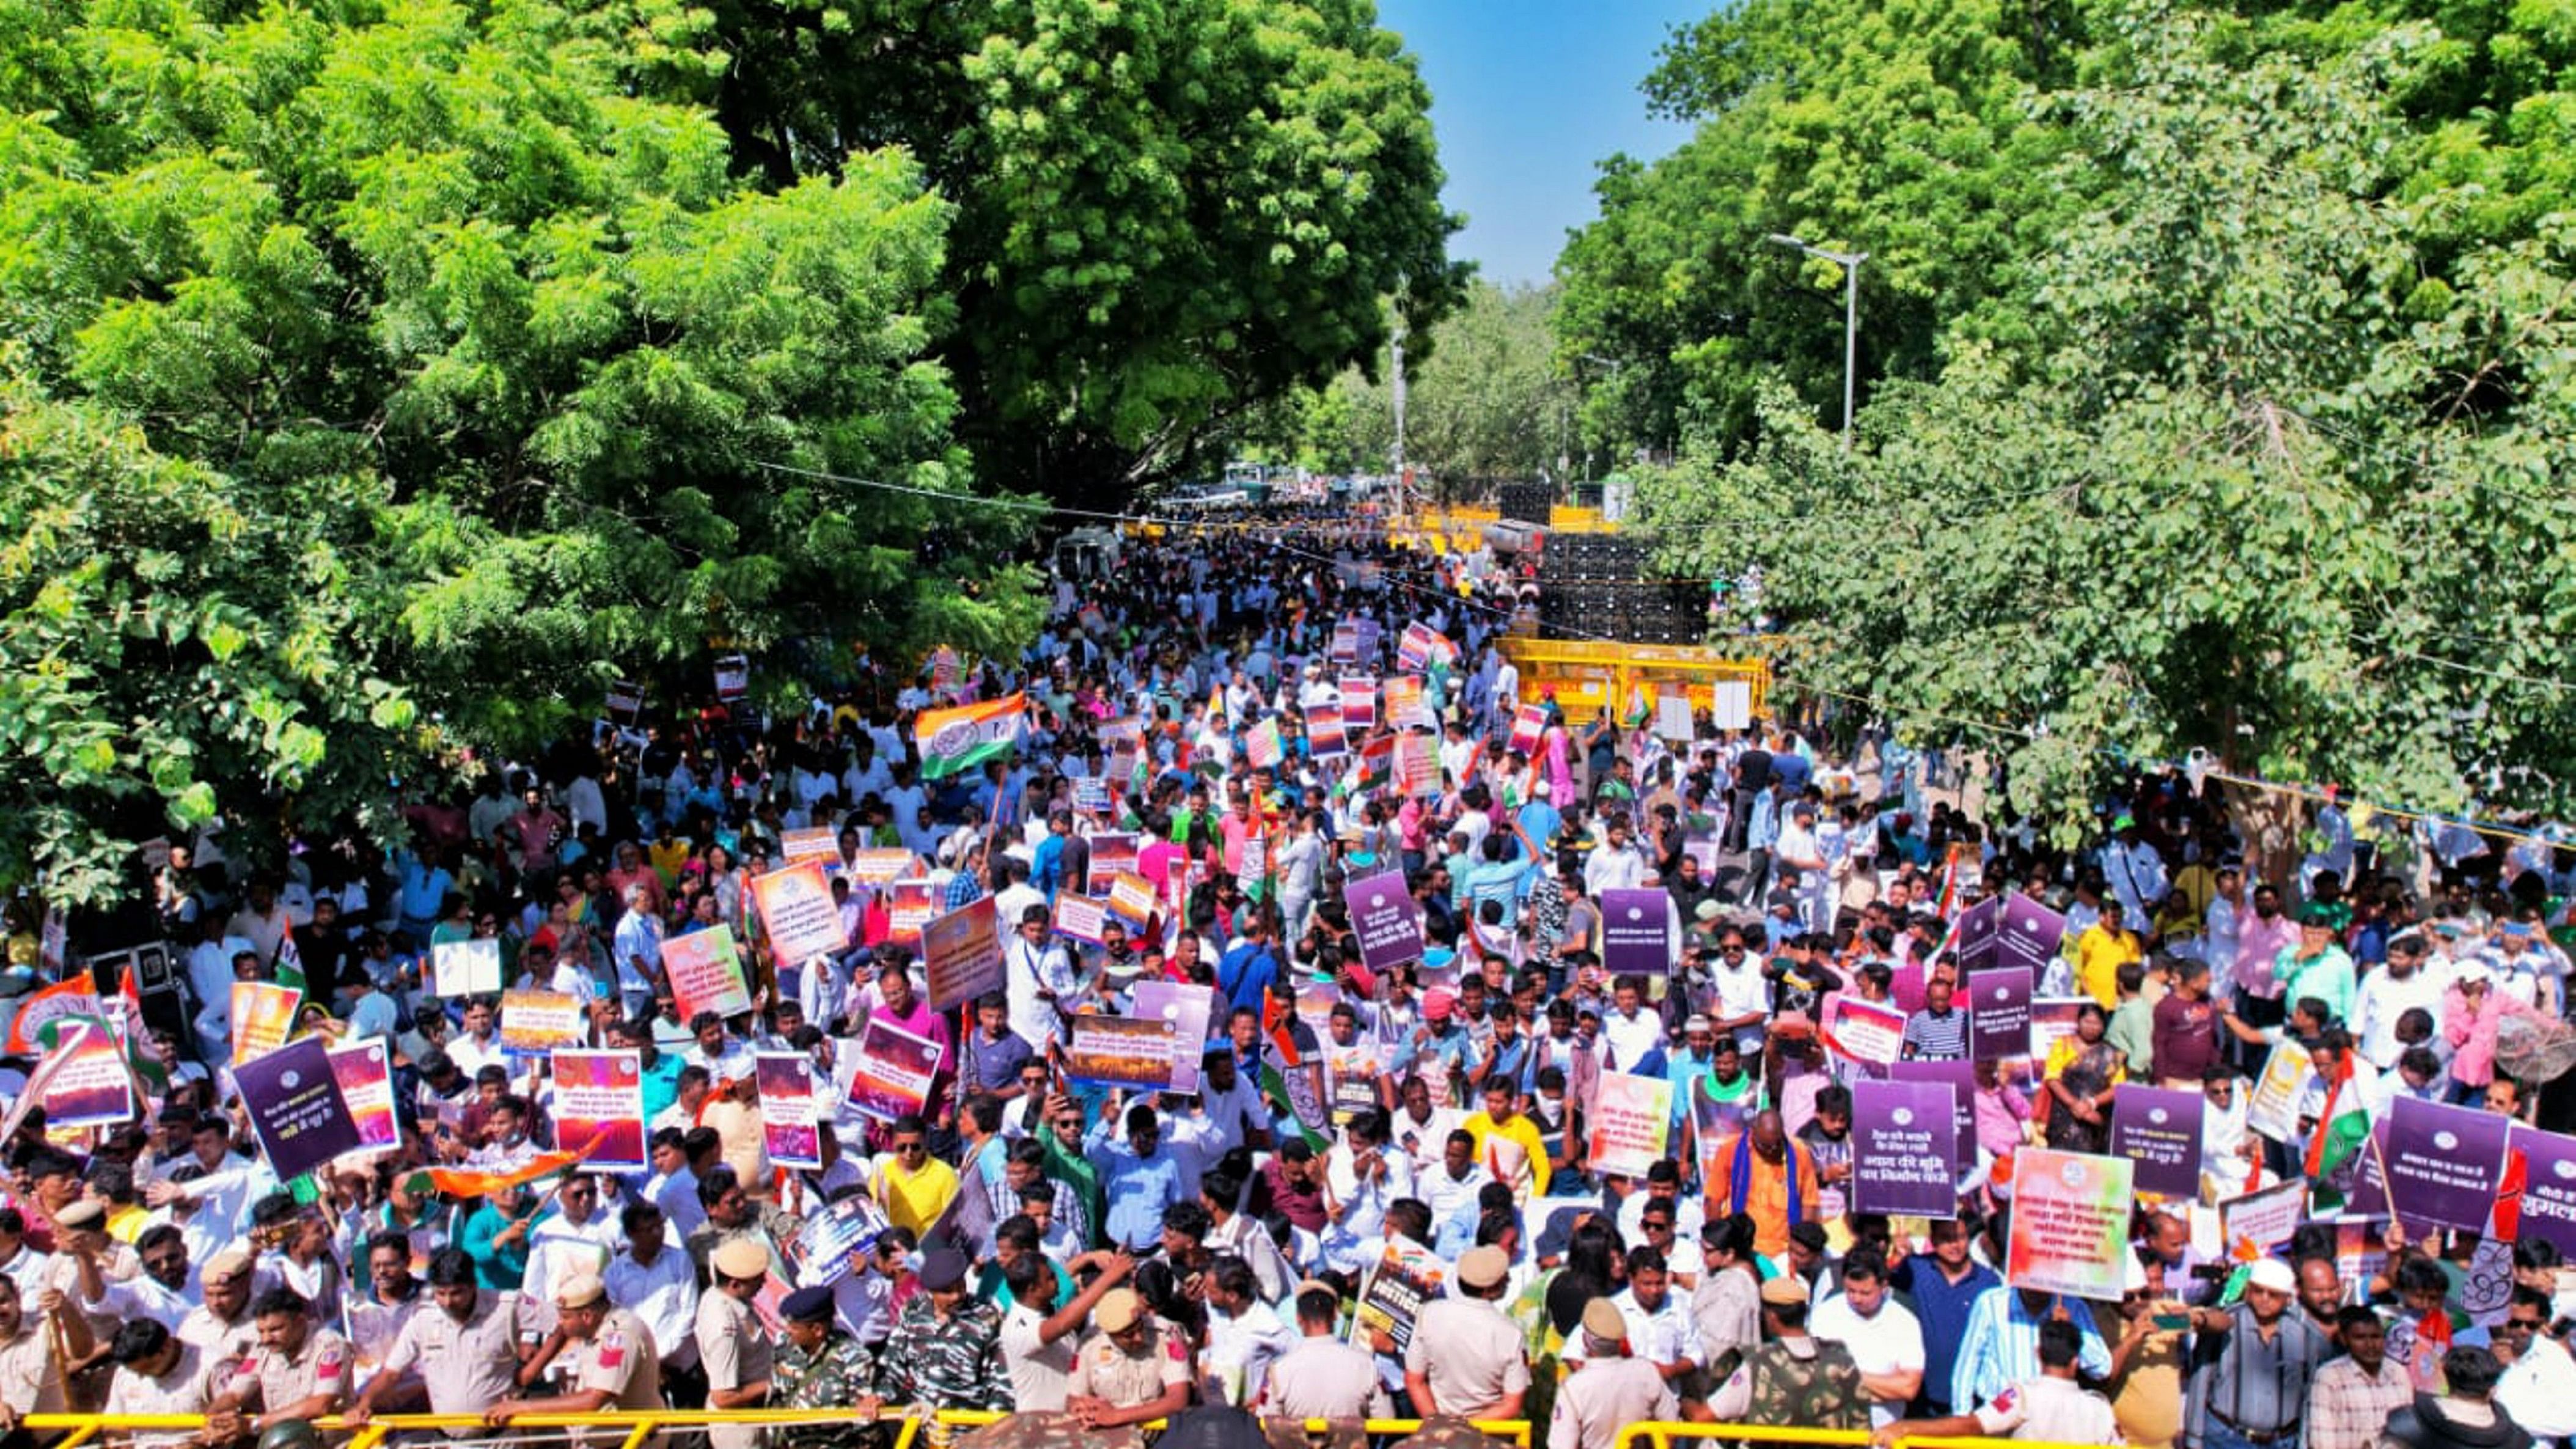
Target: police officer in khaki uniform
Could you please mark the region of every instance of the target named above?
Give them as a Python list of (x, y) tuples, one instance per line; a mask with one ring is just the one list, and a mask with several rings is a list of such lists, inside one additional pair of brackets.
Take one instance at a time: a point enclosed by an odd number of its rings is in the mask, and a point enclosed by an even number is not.
[(1187, 1405), (1192, 1378), (1187, 1349), (1179, 1334), (1147, 1312), (1138, 1293), (1122, 1287), (1101, 1298), (1094, 1315), (1101, 1331), (1082, 1347), (1067, 1385), (1067, 1409), (1091, 1429), (1114, 1428), (1169, 1416)]
[(346, 1339), (336, 1331), (315, 1326), (311, 1303), (291, 1288), (276, 1288), (263, 1295), (251, 1311), (259, 1341), (256, 1349), (236, 1363), (209, 1413), (216, 1419), (230, 1419), (255, 1401), (262, 1415), (246, 1427), (249, 1432), (262, 1432), (278, 1422), (311, 1420), (336, 1412), (348, 1397), (354, 1355)]
[[(766, 1280), (770, 1264), (769, 1251), (758, 1237), (745, 1235), (724, 1241), (709, 1254), (713, 1288), (702, 1295), (694, 1330), (708, 1384), (708, 1409), (759, 1408), (767, 1399), (774, 1347), (749, 1305)], [(754, 1449), (761, 1430), (744, 1426), (714, 1426), (708, 1430), (709, 1449)]]
[[(111, 1345), (110, 1358), (118, 1368), (110, 1383), (103, 1411), (109, 1415), (197, 1415), (206, 1413), (223, 1387), (222, 1379), (197, 1348), (176, 1338), (168, 1328), (152, 1318), (139, 1318), (121, 1325)], [(132, 1449), (176, 1449), (197, 1439), (196, 1430), (134, 1431)]]
[(202, 1303), (180, 1320), (175, 1335), (198, 1349), (215, 1369), (228, 1372), (231, 1364), (252, 1352), (257, 1346), (256, 1324), (249, 1310), (253, 1277), (253, 1259), (246, 1248), (232, 1245), (214, 1254), (201, 1269)]
[[(480, 1288), (474, 1262), (461, 1250), (449, 1248), (432, 1255), (428, 1271), (432, 1308), (415, 1314), (397, 1335), (382, 1369), (366, 1384), (343, 1417), (350, 1424), (365, 1423), (411, 1367), (419, 1367), (433, 1413), (479, 1415), (511, 1393), (516, 1386), (524, 1321), (516, 1293), (497, 1293)], [(465, 1437), (474, 1430), (454, 1429), (449, 1437)]]
[(520, 1415), (661, 1409), (660, 1356), (646, 1325), (631, 1311), (609, 1305), (605, 1283), (596, 1273), (578, 1272), (567, 1278), (556, 1291), (557, 1326), (518, 1372), (523, 1389), (543, 1381), (552, 1366), (568, 1390), (552, 1396), (517, 1400), (490, 1408), (485, 1423), (503, 1427)]
[(1522, 1331), (1496, 1306), (1511, 1271), (1509, 1257), (1501, 1247), (1486, 1245), (1470, 1249), (1460, 1257), (1457, 1274), (1460, 1296), (1433, 1299), (1420, 1305), (1404, 1359), (1405, 1380), (1417, 1414), (1505, 1420), (1520, 1418), (1530, 1379)]
[(87, 1357), (95, 1348), (84, 1317), (65, 1310), (68, 1302), (52, 1290), (45, 1290), (41, 1300), (49, 1311), (26, 1313), (16, 1283), (0, 1275), (0, 1433), (14, 1428), (19, 1418), (34, 1412), (61, 1412), (67, 1407), (62, 1373), (63, 1353), (58, 1353), (52, 1340), (53, 1324), (61, 1325), (64, 1350), (74, 1360)]
[(37, 1276), (42, 1288), (54, 1290), (84, 1304), (83, 1311), (95, 1340), (103, 1343), (112, 1337), (123, 1320), (119, 1314), (103, 1305), (88, 1306), (80, 1293), (82, 1257), (92, 1258), (107, 1281), (121, 1283), (135, 1279), (141, 1273), (141, 1261), (134, 1248), (110, 1238), (105, 1230), (106, 1214), (103, 1205), (91, 1199), (73, 1203), (56, 1215), (57, 1248)]

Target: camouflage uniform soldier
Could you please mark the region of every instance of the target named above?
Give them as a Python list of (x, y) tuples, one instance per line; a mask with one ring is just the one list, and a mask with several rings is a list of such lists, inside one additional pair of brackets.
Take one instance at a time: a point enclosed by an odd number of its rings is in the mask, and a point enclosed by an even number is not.
[(950, 1249), (930, 1253), (918, 1275), (922, 1291), (904, 1304), (878, 1363), (878, 1387), (887, 1399), (921, 1408), (1008, 1410), (1008, 1379), (999, 1349), (1001, 1314), (992, 1304), (973, 1297), (966, 1289), (967, 1259)]
[(1807, 1290), (1799, 1276), (1790, 1274), (1763, 1284), (1761, 1298), (1766, 1341), (1752, 1350), (1715, 1397), (1710, 1406), (1718, 1420), (1776, 1426), (1797, 1425), (1834, 1429), (1867, 1429), (1871, 1422), (1859, 1367), (1843, 1344), (1816, 1339), (1806, 1332)]
[(811, 1285), (787, 1296), (782, 1305), (785, 1339), (774, 1356), (770, 1406), (795, 1409), (833, 1408), (853, 1410), (850, 1417), (839, 1423), (779, 1427), (773, 1442), (781, 1449), (871, 1449), (884, 1437), (873, 1422), (882, 1402), (875, 1391), (876, 1367), (871, 1355), (855, 1338), (835, 1327), (835, 1304), (831, 1288)]

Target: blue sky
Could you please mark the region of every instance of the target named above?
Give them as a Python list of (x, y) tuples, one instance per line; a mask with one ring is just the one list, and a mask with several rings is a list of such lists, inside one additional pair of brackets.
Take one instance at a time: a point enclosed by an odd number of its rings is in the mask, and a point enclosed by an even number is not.
[(1710, 13), (1712, 0), (1378, 0), (1381, 25), (1403, 36), (1430, 88), (1449, 208), (1468, 214), (1468, 226), (1451, 240), (1452, 255), (1478, 261), (1482, 276), (1500, 283), (1546, 280), (1568, 230), (1595, 217), (1595, 162), (1619, 151), (1648, 160), (1668, 153), (1689, 134), (1682, 124), (1649, 119), (1639, 87), (1670, 27)]

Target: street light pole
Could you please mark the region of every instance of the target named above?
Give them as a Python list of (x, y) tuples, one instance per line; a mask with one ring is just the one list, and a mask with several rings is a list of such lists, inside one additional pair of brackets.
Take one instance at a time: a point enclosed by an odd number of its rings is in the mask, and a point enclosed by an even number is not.
[(1771, 243), (1796, 250), (1806, 255), (1834, 261), (1844, 269), (1846, 285), (1846, 349), (1842, 425), (1842, 446), (1847, 453), (1851, 448), (1855, 394), (1857, 319), (1857, 271), (1869, 254), (1839, 252), (1813, 245), (1794, 235), (1771, 234), (1768, 238)]

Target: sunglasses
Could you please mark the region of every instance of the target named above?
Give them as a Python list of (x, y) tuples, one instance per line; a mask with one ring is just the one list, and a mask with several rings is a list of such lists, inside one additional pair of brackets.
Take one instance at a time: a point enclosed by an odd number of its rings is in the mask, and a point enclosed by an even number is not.
[(899, 1154), (910, 1155), (926, 1152), (925, 1144), (917, 1142), (911, 1143), (900, 1143), (894, 1144), (893, 1150)]

